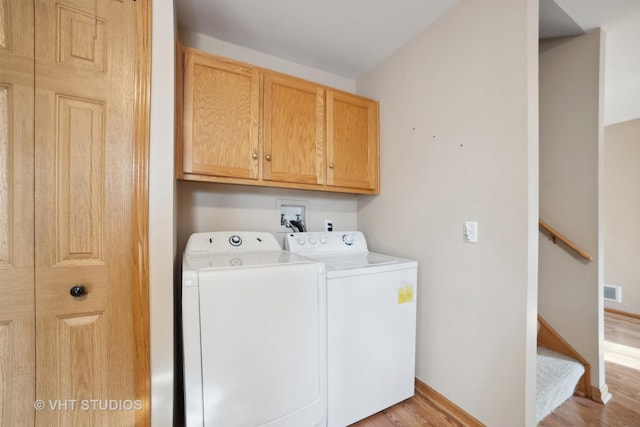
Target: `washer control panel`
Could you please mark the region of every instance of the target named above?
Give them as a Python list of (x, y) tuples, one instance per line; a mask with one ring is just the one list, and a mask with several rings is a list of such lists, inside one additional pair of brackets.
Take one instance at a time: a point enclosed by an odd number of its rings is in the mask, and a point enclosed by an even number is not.
[(360, 252), (368, 250), (366, 240), (362, 232), (356, 231), (336, 231), (332, 232), (309, 232), (287, 233), (285, 240), (285, 248), (292, 252), (305, 252), (309, 253), (332, 252)]

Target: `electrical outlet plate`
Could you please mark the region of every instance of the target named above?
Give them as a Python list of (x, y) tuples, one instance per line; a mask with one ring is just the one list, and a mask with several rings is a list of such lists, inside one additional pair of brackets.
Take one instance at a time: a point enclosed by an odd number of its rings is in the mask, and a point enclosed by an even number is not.
[(331, 230), (332, 232), (334, 227), (333, 223), (333, 220), (329, 219), (325, 219), (325, 231), (331, 232)]

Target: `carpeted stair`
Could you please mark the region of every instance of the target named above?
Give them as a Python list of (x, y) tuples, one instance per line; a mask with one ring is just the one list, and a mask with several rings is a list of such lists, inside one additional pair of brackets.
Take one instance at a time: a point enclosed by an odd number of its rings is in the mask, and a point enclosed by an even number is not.
[(537, 347), (537, 382), (536, 405), (536, 420), (539, 422), (574, 394), (578, 381), (585, 371), (584, 365), (566, 356), (543, 347)]

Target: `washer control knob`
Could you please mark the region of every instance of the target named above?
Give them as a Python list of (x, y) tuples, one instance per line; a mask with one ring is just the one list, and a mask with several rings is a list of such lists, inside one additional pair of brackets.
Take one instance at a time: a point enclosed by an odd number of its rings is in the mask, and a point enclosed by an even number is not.
[(317, 243), (317, 239), (314, 237), (309, 237), (309, 239), (308, 240), (311, 245), (315, 245)]
[(229, 242), (231, 245), (236, 247), (241, 245), (242, 243), (242, 239), (237, 235), (233, 235), (229, 238)]
[(327, 238), (325, 237), (320, 237), (319, 240), (321, 244), (325, 245), (327, 242)]
[(342, 237), (343, 242), (347, 245), (350, 246), (353, 244), (353, 238), (352, 236), (348, 234), (344, 234)]
[(305, 243), (305, 239), (303, 237), (299, 237), (297, 240), (298, 244), (300, 245), (304, 245)]

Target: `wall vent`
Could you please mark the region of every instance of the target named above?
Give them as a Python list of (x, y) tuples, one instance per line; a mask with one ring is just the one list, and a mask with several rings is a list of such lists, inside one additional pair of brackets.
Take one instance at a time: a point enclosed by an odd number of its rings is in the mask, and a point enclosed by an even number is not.
[(604, 300), (606, 301), (610, 301), (620, 303), (622, 302), (621, 290), (621, 286), (616, 286), (604, 284)]

